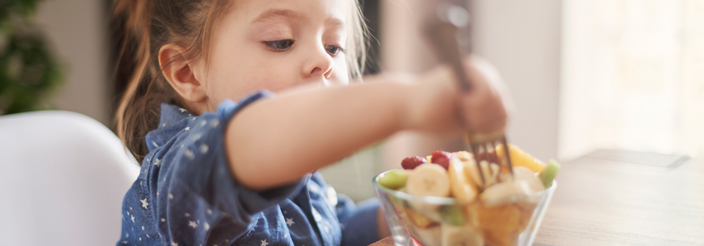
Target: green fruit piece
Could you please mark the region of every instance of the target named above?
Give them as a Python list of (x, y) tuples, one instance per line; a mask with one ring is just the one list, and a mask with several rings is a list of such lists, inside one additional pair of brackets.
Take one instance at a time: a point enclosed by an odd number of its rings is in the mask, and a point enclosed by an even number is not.
[(539, 175), (540, 178), (546, 188), (550, 187), (560, 168), (560, 164), (555, 160), (553, 159), (548, 162), (546, 167)]
[(461, 208), (459, 206), (453, 205), (444, 205), (446, 206), (442, 206), (438, 209), (441, 215), (442, 221), (449, 224), (457, 226), (463, 226), (465, 223), (464, 215)]
[(406, 181), (408, 177), (408, 173), (405, 171), (401, 169), (395, 169), (389, 171), (379, 178), (378, 183), (383, 186), (390, 189), (396, 190), (404, 187), (406, 183)]

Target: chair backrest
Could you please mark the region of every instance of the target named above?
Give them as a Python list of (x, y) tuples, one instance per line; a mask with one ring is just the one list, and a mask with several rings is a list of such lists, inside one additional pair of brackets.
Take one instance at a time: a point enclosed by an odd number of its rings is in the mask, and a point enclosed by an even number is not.
[(113, 245), (120, 239), (121, 219), (121, 206), (124, 195), (139, 174), (139, 169), (134, 159), (124, 148), (115, 134), (100, 123), (89, 117), (76, 113), (61, 111), (41, 111), (0, 117), (0, 245)]

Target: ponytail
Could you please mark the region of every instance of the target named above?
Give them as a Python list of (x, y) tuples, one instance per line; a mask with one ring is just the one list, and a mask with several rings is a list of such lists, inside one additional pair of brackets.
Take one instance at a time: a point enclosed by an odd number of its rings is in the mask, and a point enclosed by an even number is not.
[(158, 127), (160, 108), (161, 102), (176, 103), (178, 97), (171, 87), (164, 81), (158, 62), (153, 54), (151, 34), (151, 19), (152, 1), (144, 0), (117, 0), (114, 4), (113, 21), (115, 25), (119, 42), (117, 59), (115, 71), (124, 74), (117, 74), (116, 79), (116, 83), (127, 85), (118, 106), (115, 118), (117, 135), (140, 164), (148, 152), (145, 137), (148, 132)]

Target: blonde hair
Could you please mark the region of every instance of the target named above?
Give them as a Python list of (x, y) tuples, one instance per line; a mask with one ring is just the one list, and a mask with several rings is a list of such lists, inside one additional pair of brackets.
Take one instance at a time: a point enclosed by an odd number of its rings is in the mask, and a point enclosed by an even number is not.
[[(113, 5), (112, 21), (117, 28), (119, 47), (115, 71), (127, 71), (128, 76), (116, 76), (127, 80), (115, 82), (127, 82), (127, 87), (120, 101), (115, 117), (117, 134), (140, 164), (148, 152), (144, 137), (148, 132), (158, 127), (161, 103), (168, 103), (183, 106), (181, 98), (168, 83), (161, 72), (162, 68), (157, 59), (159, 49), (166, 44), (176, 44), (187, 48), (183, 59), (192, 59), (203, 58), (207, 63), (213, 27), (220, 19), (235, 0), (116, 0)], [(348, 37), (346, 51), (350, 78), (361, 78), (366, 60), (367, 30), (358, 0), (346, 0), (347, 8)]]

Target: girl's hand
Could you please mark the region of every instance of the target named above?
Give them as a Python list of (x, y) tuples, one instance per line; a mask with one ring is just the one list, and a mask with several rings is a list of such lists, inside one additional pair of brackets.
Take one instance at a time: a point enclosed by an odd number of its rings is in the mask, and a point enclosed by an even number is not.
[(465, 62), (467, 75), (470, 79), (472, 88), (468, 91), (461, 90), (453, 72), (449, 66), (440, 66), (420, 76), (418, 87), (411, 98), (407, 128), (440, 133), (455, 133), (470, 130), (476, 133), (490, 134), (505, 129), (507, 122), (507, 107), (512, 106), (504, 86), (495, 69), (487, 62), (475, 57), (466, 57)]

